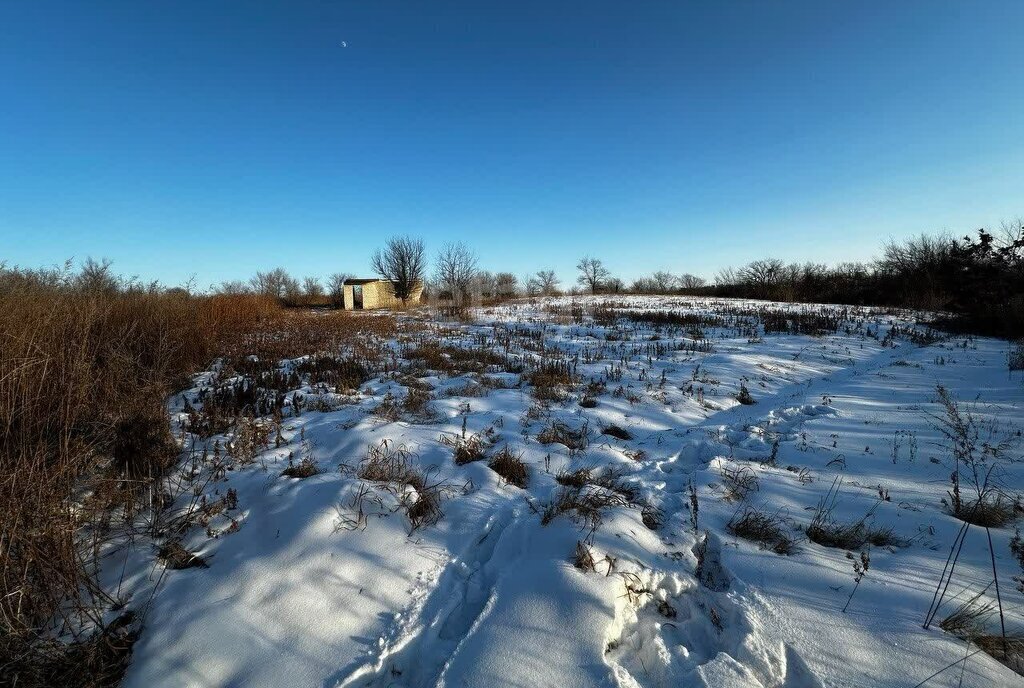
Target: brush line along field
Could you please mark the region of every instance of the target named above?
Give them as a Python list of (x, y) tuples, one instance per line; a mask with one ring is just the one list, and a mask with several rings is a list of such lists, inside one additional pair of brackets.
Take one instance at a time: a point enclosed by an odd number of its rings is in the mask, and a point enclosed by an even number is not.
[(167, 402), (182, 461), (152, 499), (161, 505), (143, 537), (106, 540), (100, 580), (113, 599), (147, 613), (124, 686), (557, 686), (807, 688), (822, 686), (1014, 686), (1024, 681), (1023, 545), (1015, 532), (1024, 480), (1019, 461), (1024, 391), (1007, 341), (942, 335), (918, 313), (733, 300), (634, 296), (537, 299), (472, 310), (461, 319), (439, 320), (429, 312), (309, 316), (351, 319), (349, 335), (328, 349), (293, 350), (287, 331), (251, 337)]

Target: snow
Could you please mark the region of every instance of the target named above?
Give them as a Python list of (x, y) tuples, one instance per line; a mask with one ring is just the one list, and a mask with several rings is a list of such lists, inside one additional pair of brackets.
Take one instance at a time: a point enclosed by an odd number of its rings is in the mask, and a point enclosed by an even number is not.
[[(712, 351), (694, 351), (691, 335), (640, 324), (625, 326), (629, 340), (607, 339), (612, 326), (568, 316), (569, 309), (600, 304), (640, 311), (678, 309), (709, 314), (772, 308), (801, 313), (805, 306), (661, 297), (565, 298), (478, 309), (473, 323), (446, 323), (447, 337), (466, 343), (495, 335), (495, 326), (541, 329), (546, 351), (576, 359), (583, 380), (600, 378), (622, 364), (622, 380), (609, 380), (595, 408), (581, 408), (579, 386), (533, 419), (527, 411), (536, 405), (526, 384), (470, 398), (445, 395), (474, 378), (431, 373), (434, 419), (383, 421), (370, 413), (389, 390), (401, 398), (406, 389), (393, 375), (367, 381), (354, 403), (284, 419), (284, 446), (264, 450), (253, 464), (234, 466), (222, 479), (196, 483), (211, 502), (233, 488), (239, 507), (185, 533), (182, 544), (207, 559), (209, 567), (166, 571), (145, 538), (108, 551), (104, 573), (112, 593), (147, 613), (125, 686), (713, 686), (811, 688), (822, 686), (912, 686), (965, 656), (965, 642), (923, 621), (960, 524), (942, 506), (954, 465), (936, 427), (938, 384), (1011, 436), (1024, 422), (1022, 374), (1007, 372), (1007, 342), (950, 337), (921, 347), (904, 336), (884, 337), (893, 325), (913, 326), (918, 314), (845, 309), (846, 327), (828, 335), (740, 334), (734, 327), (703, 328)], [(369, 482), (365, 524), (349, 530), (363, 484), (353, 468), (384, 439), (411, 452), (410, 461), (447, 486), (441, 521), (411, 531), (394, 495)], [(560, 471), (587, 468), (634, 488), (637, 500), (661, 510), (663, 524), (651, 530), (635, 505), (609, 508), (594, 531), (565, 514), (542, 525), (540, 513), (562, 488), (554, 479)], [(812, 510), (835, 483), (840, 487), (834, 517), (893, 527), (903, 546), (870, 547), (870, 568), (845, 611), (855, 574), (846, 550), (819, 546), (802, 535)], [(461, 436), (463, 420), (470, 434), (487, 430), (524, 455), (532, 474), (526, 490), (506, 484), (483, 461), (457, 466), (440, 435)], [(781, 555), (729, 534), (726, 525), (745, 506), (778, 514), (797, 543), (794, 553)], [(979, 528), (971, 528), (946, 599), (993, 594), (988, 542)], [(982, 652), (929, 680), (928, 686), (1021, 686), (1021, 676)], [(1008, 627), (1021, 630), (1024, 600), (1010, 578), (1022, 572), (1008, 549), (1013, 526), (991, 530)], [(582, 453), (536, 440), (548, 418), (590, 428), (590, 444)], [(755, 475), (756, 487), (741, 501), (728, 501), (722, 473), (743, 468)], [(312, 454), (322, 472), (302, 480), (280, 477), (289, 452)], [(1024, 490), (1020, 464), (1007, 463), (1000, 480), (1015, 494)], [(576, 542), (585, 541), (597, 563), (593, 572), (573, 567)], [(609, 423), (628, 429), (629, 441), (598, 434)], [(692, 481), (698, 496), (698, 530), (693, 528), (688, 487)], [(735, 400), (742, 381), (757, 403), (744, 406)], [(699, 543), (707, 532), (703, 576), (697, 573)], [(184, 490), (173, 507), (179, 512), (197, 497)], [(183, 418), (180, 396), (169, 403), (176, 424)], [(182, 432), (184, 446), (214, 443)], [(212, 377), (197, 375), (190, 401)], [(621, 385), (641, 400), (613, 393)], [(777, 437), (774, 466), (765, 461)], [(534, 355), (513, 338), (519, 355)], [(939, 620), (957, 605), (947, 600)]]

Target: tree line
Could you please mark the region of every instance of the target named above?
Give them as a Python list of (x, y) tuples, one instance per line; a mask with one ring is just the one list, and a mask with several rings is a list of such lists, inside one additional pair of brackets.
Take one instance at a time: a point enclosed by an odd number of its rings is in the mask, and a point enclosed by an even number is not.
[[(481, 269), (476, 252), (462, 242), (444, 244), (434, 259), (433, 270), (429, 271), (425, 245), (420, 238), (392, 237), (370, 259), (373, 273), (393, 283), (397, 297), (404, 301), (420, 286), (431, 300), (454, 308), (523, 296), (545, 296), (566, 293), (615, 294), (676, 294), (911, 308), (939, 312), (941, 325), (957, 330), (1006, 337), (1024, 337), (1024, 222), (1017, 220), (993, 230), (982, 229), (961, 238), (949, 234), (925, 235), (883, 244), (879, 258), (864, 262), (845, 262), (832, 265), (817, 263), (788, 263), (778, 258), (757, 259), (740, 267), (721, 269), (711, 281), (690, 273), (659, 270), (628, 283), (614, 276), (602, 259), (587, 255), (577, 261), (575, 279), (566, 286), (553, 269), (542, 269), (521, 278), (508, 271), (493, 272)], [(250, 280), (225, 282), (211, 290), (227, 295), (253, 294), (269, 297), (286, 306), (343, 306), (343, 285), (350, 275), (339, 271), (323, 279), (315, 277), (294, 278), (283, 268), (257, 272)], [(75, 279), (89, 291), (158, 290), (160, 285), (121, 280), (112, 273), (110, 263), (88, 259)], [(6, 278), (45, 274), (6, 270)]]

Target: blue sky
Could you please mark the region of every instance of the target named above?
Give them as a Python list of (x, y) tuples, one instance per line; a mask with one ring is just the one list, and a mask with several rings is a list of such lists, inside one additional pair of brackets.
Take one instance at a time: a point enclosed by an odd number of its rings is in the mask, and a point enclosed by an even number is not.
[(467, 2), (366, 0), (339, 2), (61, 2), (6, 0), (0, 14), (0, 260), (34, 267), (89, 255), (111, 257), (120, 271), (177, 285), (194, 274), (201, 286), (282, 264), (296, 276), (368, 271), (369, 256), (385, 235), (421, 235), (431, 249), (456, 239), (475, 247), (484, 267), (523, 273), (550, 266), (568, 283), (578, 256), (592, 253), (626, 280), (657, 269), (712, 275), (718, 267), (767, 256), (828, 262), (872, 257), (885, 238), (945, 229), (960, 233), (1024, 214), (1024, 1), (962, 2)]

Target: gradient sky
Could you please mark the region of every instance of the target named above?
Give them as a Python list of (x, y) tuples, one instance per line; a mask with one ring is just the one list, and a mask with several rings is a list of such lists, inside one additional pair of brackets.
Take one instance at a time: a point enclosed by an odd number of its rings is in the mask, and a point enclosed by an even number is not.
[(371, 251), (389, 234), (421, 235), (432, 252), (446, 241), (461, 240), (476, 248), (484, 267), (520, 273), (551, 267), (569, 284), (577, 257), (593, 253), (626, 280), (657, 269), (704, 274), (766, 255), (827, 262), (871, 258), (885, 238), (946, 229), (960, 233), (1024, 214), (1024, 8), (1022, 0), (839, 2), (471, 2), (366, 0), (329, 2), (0, 1), (0, 261), (31, 266), (106, 255), (121, 272), (178, 285), (194, 274), (200, 287), (280, 264), (297, 276), (344, 271), (367, 274)]

